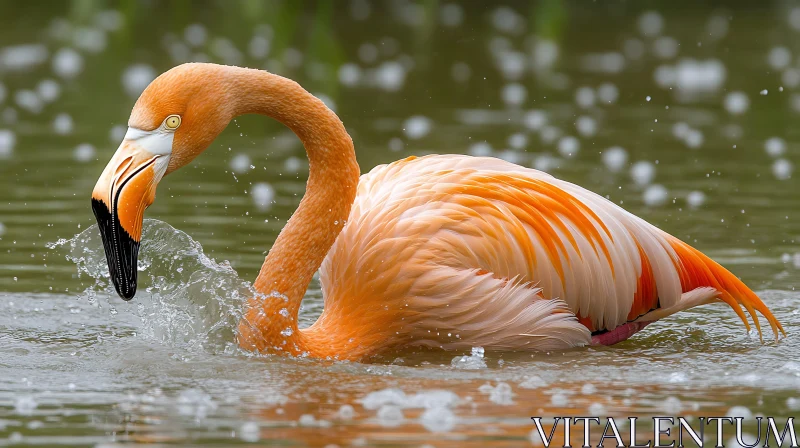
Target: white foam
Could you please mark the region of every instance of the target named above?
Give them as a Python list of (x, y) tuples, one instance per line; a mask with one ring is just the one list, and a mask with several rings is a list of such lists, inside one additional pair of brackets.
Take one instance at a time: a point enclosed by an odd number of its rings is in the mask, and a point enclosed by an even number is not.
[(693, 129), (688, 130), (687, 134), (685, 136), (685, 143), (689, 148), (696, 149), (703, 145), (704, 140), (704, 136), (701, 130), (691, 128)]
[(375, 71), (373, 76), (376, 85), (383, 90), (394, 92), (400, 90), (405, 83), (406, 71), (404, 67), (400, 62), (392, 61), (388, 61), (381, 64)]
[(403, 412), (398, 406), (386, 405), (379, 408), (376, 416), (379, 424), (384, 427), (396, 427), (402, 425), (405, 418)]
[(344, 404), (338, 409), (337, 414), (338, 418), (342, 420), (352, 420), (355, 415), (354, 407), (348, 404)]
[(136, 99), (152, 81), (156, 78), (157, 74), (154, 68), (145, 64), (135, 64), (128, 67), (123, 71), (122, 80), (123, 87), (128, 95)]
[(23, 395), (15, 398), (14, 403), (14, 410), (17, 414), (21, 415), (28, 416), (32, 415), (35, 410), (38, 406), (37, 402), (32, 396), (28, 395)]
[(301, 171), (304, 167), (304, 162), (301, 158), (294, 156), (289, 156), (284, 162), (284, 168), (287, 172), (292, 173), (297, 173)]
[(483, 369), (487, 368), (486, 362), (484, 358), (484, 349), (481, 347), (473, 347), (470, 356), (460, 356), (454, 357), (451, 361), (451, 366), (458, 369), (473, 370)]
[(528, 142), (528, 138), (526, 134), (522, 133), (515, 133), (508, 137), (507, 143), (510, 147), (514, 149), (521, 150), (527, 146)]
[(0, 49), (0, 66), (5, 71), (18, 71), (29, 70), (45, 62), (48, 55), (47, 47), (40, 44), (25, 44), (21, 45), (11, 46)]
[(255, 422), (245, 422), (240, 426), (238, 436), (239, 434), (239, 438), (246, 442), (251, 443), (256, 442), (260, 440), (260, 430), (259, 425)]
[(537, 39), (534, 45), (533, 56), (533, 63), (535, 68), (542, 71), (550, 69), (558, 59), (560, 51), (558, 45), (555, 41), (543, 39)]
[(527, 377), (521, 382), (517, 385), (521, 388), (528, 389), (535, 389), (545, 387), (549, 384), (545, 380), (540, 377), (536, 375), (532, 375)]
[(20, 108), (34, 114), (40, 114), (44, 107), (44, 103), (38, 95), (34, 91), (25, 89), (23, 90), (19, 90), (15, 92), (14, 97), (15, 104)]
[(427, 409), (419, 416), (419, 421), (429, 432), (449, 432), (457, 425), (458, 420), (453, 411), (446, 407), (437, 407), (433, 408)]

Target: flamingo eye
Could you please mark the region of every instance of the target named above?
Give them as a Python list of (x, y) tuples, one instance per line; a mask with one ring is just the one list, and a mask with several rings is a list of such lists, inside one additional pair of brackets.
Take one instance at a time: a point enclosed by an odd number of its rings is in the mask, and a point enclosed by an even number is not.
[(165, 122), (164, 122), (167, 129), (174, 130), (178, 128), (180, 126), (181, 122), (181, 117), (178, 115), (171, 115), (166, 118)]

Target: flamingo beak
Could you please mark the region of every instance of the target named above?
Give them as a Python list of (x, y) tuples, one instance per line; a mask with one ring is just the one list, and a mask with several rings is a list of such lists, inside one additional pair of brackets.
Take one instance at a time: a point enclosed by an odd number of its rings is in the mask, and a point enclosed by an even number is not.
[[(165, 173), (170, 156), (169, 152), (163, 154), (163, 136), (156, 133), (141, 131), (130, 128), (122, 143), (101, 175), (92, 193), (92, 208), (101, 233), (110, 274), (116, 290), (122, 299), (127, 301), (134, 297), (137, 287), (137, 269), (144, 210), (154, 202), (156, 186)], [(153, 147), (153, 142), (162, 144)], [(168, 142), (171, 150), (171, 137)], [(154, 139), (147, 136), (162, 137)]]

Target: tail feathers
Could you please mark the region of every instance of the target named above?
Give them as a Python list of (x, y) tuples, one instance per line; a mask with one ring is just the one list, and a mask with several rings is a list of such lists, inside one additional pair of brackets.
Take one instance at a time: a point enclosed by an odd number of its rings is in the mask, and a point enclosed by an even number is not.
[[(680, 276), (681, 283), (684, 293), (677, 305), (664, 311), (676, 310), (666, 314), (668, 315), (681, 309), (685, 309), (710, 301), (715, 297), (725, 302), (733, 309), (743, 322), (749, 332), (751, 328), (742, 306), (749, 313), (760, 336), (763, 340), (762, 330), (756, 311), (763, 315), (767, 320), (777, 340), (780, 334), (786, 335), (782, 326), (769, 309), (756, 294), (735, 276), (710, 258), (685, 243), (675, 239), (671, 244), (679, 259), (677, 266)], [(712, 288), (716, 294), (708, 297)]]

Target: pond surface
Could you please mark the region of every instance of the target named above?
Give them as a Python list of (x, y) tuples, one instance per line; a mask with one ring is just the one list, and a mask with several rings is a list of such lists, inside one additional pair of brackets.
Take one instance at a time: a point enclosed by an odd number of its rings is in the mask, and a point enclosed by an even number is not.
[[(103, 9), (103, 2), (79, 1), (41, 6), (7, 2), (0, 5), (0, 267), (0, 445), (83, 446), (130, 444), (228, 445), (270, 441), (310, 446), (526, 446), (533, 442), (531, 416), (630, 415), (794, 415), (800, 408), (800, 294), (794, 290), (800, 275), (800, 190), (794, 170), (800, 156), (800, 11), (782, 2), (717, 9), (689, 2), (650, 2), (648, 10), (633, 2), (511, 2), (501, 6), (462, 2), (353, 1), (301, 6), (300, 2), (123, 3), (120, 10)], [(88, 203), (92, 187), (119, 142), (133, 102), (153, 76), (188, 59), (261, 67), (295, 79), (334, 107), (354, 139), (362, 171), (408, 156), (435, 153), (491, 155), (546, 171), (604, 195), (718, 260), (756, 290), (790, 335), (777, 343), (746, 332), (735, 314), (722, 303), (691, 310), (652, 325), (632, 339), (612, 347), (531, 354), (412, 352), (370, 364), (250, 356), (235, 348), (233, 333), (241, 305), (271, 243), (302, 197), (308, 168), (300, 141), (280, 125), (260, 117), (239, 117), (195, 164), (165, 178), (147, 215), (138, 295), (131, 303), (120, 300), (109, 286), (99, 235)], [(311, 324), (323, 307), (318, 281), (313, 281), (301, 311), (302, 326)]]

